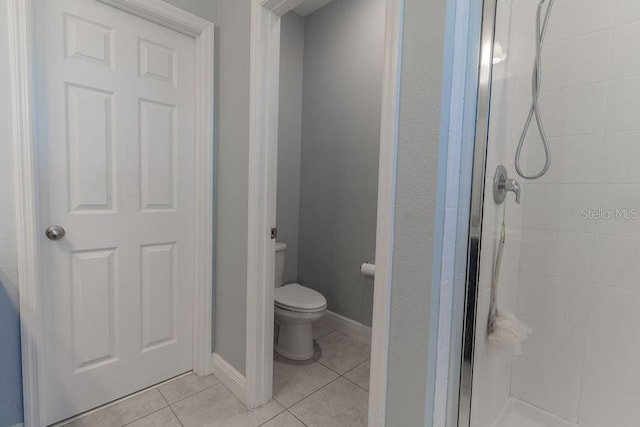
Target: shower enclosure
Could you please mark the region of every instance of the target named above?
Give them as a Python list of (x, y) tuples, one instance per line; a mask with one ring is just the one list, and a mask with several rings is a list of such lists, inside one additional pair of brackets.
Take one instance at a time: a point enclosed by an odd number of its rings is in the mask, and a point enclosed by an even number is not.
[[(475, 136), (475, 145), (461, 149), (460, 205), (467, 209), (458, 222), (457, 241), (463, 249), (457, 252), (446, 426), (546, 427), (567, 426), (613, 427), (640, 426), (640, 0), (487, 0), (469, 10), (469, 62), (466, 91), (475, 106), (465, 113), (465, 125)], [(501, 313), (511, 313), (532, 331), (520, 345), (489, 339), (492, 284), (498, 265), (501, 273), (492, 290)], [(509, 191), (501, 204), (496, 204), (492, 185), (499, 165), (520, 185), (520, 204)], [(504, 250), (501, 263), (495, 263), (502, 232), (504, 218)], [(538, 116), (530, 114), (536, 102)], [(545, 16), (549, 26), (543, 31)]]

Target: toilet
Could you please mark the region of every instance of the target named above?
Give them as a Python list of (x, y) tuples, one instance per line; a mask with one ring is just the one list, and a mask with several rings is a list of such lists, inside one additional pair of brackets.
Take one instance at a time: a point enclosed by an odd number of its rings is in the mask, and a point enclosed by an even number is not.
[(278, 331), (274, 348), (277, 353), (289, 359), (298, 360), (307, 360), (314, 355), (312, 323), (323, 317), (326, 312), (327, 304), (325, 297), (317, 291), (303, 286), (297, 283), (284, 284), (284, 267), (287, 244), (280, 242), (276, 242), (275, 271), (274, 315)]

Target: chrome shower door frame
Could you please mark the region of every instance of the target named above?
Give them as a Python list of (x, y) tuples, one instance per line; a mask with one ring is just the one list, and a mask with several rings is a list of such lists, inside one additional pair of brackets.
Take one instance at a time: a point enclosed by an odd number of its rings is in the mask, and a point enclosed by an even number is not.
[(486, 159), (489, 131), (491, 90), (493, 65), (493, 52), (497, 4), (497, 0), (483, 0), (482, 21), (478, 62), (477, 101), (475, 119), (476, 123), (473, 156), (473, 165), (471, 183), (471, 193), (467, 247), (467, 261), (464, 314), (462, 337), (463, 341), (462, 346), (460, 377), (460, 391), (468, 389), (468, 393), (459, 393), (458, 406), (458, 427), (467, 427), (471, 426), (471, 406), (473, 394), (473, 377), (475, 342), (475, 334), (477, 322), (477, 305), (480, 274), (480, 266), (483, 214), (485, 194)]

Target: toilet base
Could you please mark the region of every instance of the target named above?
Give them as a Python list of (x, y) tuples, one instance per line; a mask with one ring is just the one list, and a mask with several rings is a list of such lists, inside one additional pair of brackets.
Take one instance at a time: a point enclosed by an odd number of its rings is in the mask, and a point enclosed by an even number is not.
[(325, 315), (326, 309), (312, 313), (300, 313), (288, 311), (277, 307), (275, 309), (275, 319), (277, 323), (277, 337), (275, 341), (274, 350), (279, 354), (289, 359), (296, 360), (307, 360), (314, 356), (313, 336), (312, 323)]
[(306, 360), (311, 358), (314, 353), (312, 327), (312, 323), (300, 324), (288, 324), (280, 323), (277, 342), (274, 349), (279, 354), (289, 359), (296, 360)]

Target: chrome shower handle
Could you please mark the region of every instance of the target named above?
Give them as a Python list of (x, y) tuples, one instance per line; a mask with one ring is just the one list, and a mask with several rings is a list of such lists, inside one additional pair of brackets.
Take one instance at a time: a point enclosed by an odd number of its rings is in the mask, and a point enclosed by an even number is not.
[(504, 190), (514, 192), (516, 200), (516, 203), (520, 204), (520, 199), (521, 189), (520, 184), (514, 179), (507, 179), (504, 185)]
[(506, 193), (510, 191), (514, 193), (518, 204), (520, 203), (521, 189), (520, 184), (514, 179), (509, 179), (506, 169), (503, 165), (499, 165), (496, 170), (494, 175), (493, 190), (494, 199), (495, 203), (499, 205), (503, 203), (506, 197)]

